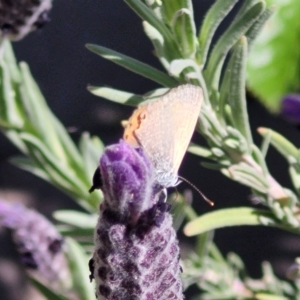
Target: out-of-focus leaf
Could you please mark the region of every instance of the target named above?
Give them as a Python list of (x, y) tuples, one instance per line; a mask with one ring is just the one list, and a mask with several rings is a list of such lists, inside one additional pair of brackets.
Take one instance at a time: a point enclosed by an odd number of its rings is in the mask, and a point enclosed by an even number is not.
[(207, 148), (205, 148), (201, 146), (194, 144), (193, 144), (189, 146), (188, 150), (189, 152), (202, 157), (211, 157), (212, 155), (212, 151)]
[(282, 97), (286, 94), (296, 91), (300, 85), (300, 53), (299, 49), (300, 37), (300, 25), (299, 21), (300, 1), (296, 0), (267, 0), (268, 5), (272, 4), (276, 6), (276, 11), (268, 21), (255, 41), (249, 58), (248, 69), (248, 83), (249, 87), (260, 99), (265, 106), (273, 112), (277, 112), (280, 108), (280, 102)]
[(91, 51), (99, 55), (104, 58), (109, 60), (131, 71), (149, 79), (162, 85), (168, 87), (172, 87), (176, 85), (176, 81), (170, 77), (166, 74), (156, 69), (151, 66), (141, 62), (137, 60), (122, 54), (107, 48), (100, 46), (92, 44), (87, 44), (86, 47)]
[(79, 147), (84, 161), (84, 164), (86, 172), (86, 176), (88, 176), (88, 178), (92, 178), (93, 175), (99, 163), (99, 159), (103, 152), (104, 148), (104, 146), (100, 139), (96, 136), (90, 137), (90, 135), (88, 132), (84, 132), (81, 136), (79, 143)]
[(55, 292), (55, 291), (42, 283), (36, 279), (32, 277), (29, 277), (29, 278), (31, 282), (42, 295), (48, 300), (69, 300), (68, 298)]
[(68, 253), (67, 257), (69, 262), (69, 266), (71, 270), (73, 285), (73, 287), (80, 300), (95, 300), (95, 292), (94, 283), (91, 283), (89, 279), (89, 274), (90, 272), (88, 268), (88, 263), (89, 259), (86, 255), (82, 247), (74, 240), (70, 238), (67, 238), (66, 241), (68, 249)]
[(260, 135), (261, 134), (264, 138), (268, 135), (270, 139), (270, 143), (277, 149), (277, 151), (281, 153), (289, 163), (292, 162), (290, 161), (291, 157), (295, 158), (295, 162), (298, 159), (299, 155), (299, 150), (289, 141), (284, 137), (278, 133), (270, 129), (261, 127), (257, 129)]
[(283, 296), (279, 296), (274, 294), (266, 293), (256, 293), (255, 295), (255, 299), (258, 300), (289, 300), (291, 299)]
[(46, 181), (51, 182), (50, 178), (49, 177), (46, 172), (43, 171), (43, 170), (36, 166), (36, 165), (30, 158), (18, 156), (10, 159), (10, 162), (18, 167), (22, 169), (30, 172), (41, 178)]
[(140, 96), (130, 93), (112, 88), (106, 87), (88, 86), (88, 90), (93, 94), (100, 97), (119, 103), (133, 106), (137, 106), (139, 104), (144, 101), (144, 97)]
[(224, 209), (219, 210), (209, 213), (207, 213), (192, 221), (187, 224), (184, 228), (184, 232), (187, 236), (191, 236), (201, 234), (201, 233), (225, 227), (238, 226), (243, 226), (247, 225), (250, 226), (254, 226), (263, 225), (260, 221), (261, 217), (269, 219), (271, 223), (275, 223), (278, 221), (274, 218), (273, 214), (265, 210), (261, 210), (245, 207), (238, 208), (234, 208)]
[(98, 215), (96, 215), (88, 214), (76, 211), (68, 210), (58, 210), (60, 211), (55, 211), (53, 215), (56, 220), (81, 228), (95, 228), (97, 223)]

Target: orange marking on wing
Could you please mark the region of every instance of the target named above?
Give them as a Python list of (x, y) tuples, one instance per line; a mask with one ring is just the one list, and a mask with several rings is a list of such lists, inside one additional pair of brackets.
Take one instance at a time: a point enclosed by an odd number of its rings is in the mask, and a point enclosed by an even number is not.
[(145, 119), (146, 115), (144, 112), (145, 109), (143, 107), (139, 107), (139, 108), (135, 110), (125, 126), (125, 128), (123, 138), (127, 143), (134, 147), (138, 147), (141, 146), (136, 136), (135, 131), (139, 129), (143, 120)]

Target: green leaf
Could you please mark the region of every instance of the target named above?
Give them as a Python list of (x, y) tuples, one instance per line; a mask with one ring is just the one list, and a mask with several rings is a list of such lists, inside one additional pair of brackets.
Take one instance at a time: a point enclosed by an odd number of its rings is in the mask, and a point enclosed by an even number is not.
[(171, 33), (164, 23), (155, 15), (151, 9), (150, 9), (144, 4), (139, 0), (125, 0), (125, 4), (126, 2), (136, 13), (136, 14), (140, 16), (140, 18), (148, 23), (158, 31), (162, 36), (164, 41), (165, 53), (167, 55), (166, 58), (169, 61), (176, 58), (180, 57), (180, 54), (176, 44), (171, 34)]
[(245, 34), (246, 37), (248, 42), (248, 51), (251, 52), (252, 46), (255, 41), (257, 37), (263, 29), (268, 19), (274, 14), (275, 10), (275, 6), (270, 6), (272, 7), (267, 7), (265, 10), (259, 17), (256, 21), (249, 29)]
[[(241, 9), (245, 12), (242, 14), (238, 13), (238, 18), (235, 19), (229, 27), (220, 38), (214, 47), (211, 54), (209, 58), (207, 67), (205, 71), (205, 76), (207, 80), (207, 85), (212, 87), (212, 89), (217, 91), (219, 86), (219, 82), (223, 65), (226, 57), (229, 51), (242, 35), (244, 35), (250, 27), (256, 20), (263, 11), (265, 7), (264, 1), (260, 1), (248, 9)], [(248, 7), (250, 2), (246, 1), (244, 5)]]
[(271, 223), (276, 223), (276, 220), (271, 213), (265, 210), (261, 210), (252, 208), (244, 207), (240, 207), (238, 208), (233, 208), (217, 210), (210, 213), (205, 214), (190, 222), (184, 227), (184, 233), (188, 236), (192, 236), (197, 235), (202, 233), (220, 228), (236, 226), (255, 226), (262, 225), (260, 221), (260, 217), (269, 219)]
[(144, 97), (140, 96), (130, 93), (112, 88), (104, 87), (88, 86), (88, 90), (93, 94), (100, 97), (119, 103), (133, 106), (137, 106), (139, 104), (144, 101)]
[(209, 151), (209, 149), (195, 144), (191, 144), (188, 148), (188, 151), (193, 154), (203, 157), (208, 158), (212, 156), (212, 153), (210, 149)]
[(33, 136), (25, 133), (20, 135), (22, 139), (31, 150), (31, 156), (39, 166), (49, 177), (54, 184), (64, 190), (64, 191), (73, 193), (78, 196), (86, 196), (88, 199), (88, 186), (81, 182), (75, 174), (69, 169), (67, 165), (59, 161), (54, 157), (52, 153), (43, 143)]
[[(77, 239), (79, 238), (81, 242), (82, 245), (83, 243), (83, 241), (88, 240), (90, 245), (93, 244), (93, 240), (94, 230), (96, 228), (81, 228), (70, 226), (64, 225), (66, 226), (60, 225), (58, 226), (56, 226), (58, 230), (63, 236), (76, 238)], [(81, 239), (84, 238), (86, 239)]]
[(248, 64), (248, 83), (249, 87), (260, 99), (265, 106), (273, 112), (278, 112), (280, 108), (281, 100), (285, 94), (295, 92), (299, 89), (300, 75), (300, 54), (299, 47), (292, 45), (299, 45), (300, 27), (299, 19), (300, 1), (296, 0), (268, 0), (267, 2), (276, 6), (276, 11), (266, 24), (253, 45)]
[(130, 57), (120, 53), (104, 47), (92, 44), (87, 44), (86, 47), (91, 51), (99, 55), (104, 58), (109, 60), (131, 71), (151, 80), (160, 84), (167, 87), (172, 87), (176, 85), (176, 81), (170, 77), (166, 74), (148, 65)]
[[(233, 51), (227, 66), (224, 73), (224, 79), (221, 86), (220, 97), (220, 109), (225, 108), (225, 103), (229, 105), (233, 116), (234, 127), (241, 132), (246, 139), (249, 146), (252, 144), (252, 139), (247, 110), (247, 105), (246, 101), (245, 88), (246, 61), (247, 57), (247, 41), (245, 37), (242, 37), (236, 44), (233, 48)], [(223, 119), (224, 117), (224, 111), (223, 113)]]
[(45, 100), (39, 88), (31, 75), (28, 65), (24, 63), (20, 63), (20, 67), (22, 78), (22, 83), (24, 84), (22, 90), (22, 97), (25, 109), (31, 124), (35, 129), (32, 131), (37, 131), (40, 139), (43, 140), (44, 145), (47, 145), (51, 152), (64, 161), (67, 161), (64, 150), (62, 149), (61, 145), (58, 141), (57, 135), (52, 122), (51, 118), (49, 118), (49, 110)]
[(193, 12), (186, 8), (183, 8), (176, 12), (173, 18), (172, 23), (172, 29), (174, 34), (175, 40), (177, 43), (183, 58), (188, 58), (194, 55), (196, 51), (196, 30), (194, 21)]
[(86, 176), (91, 179), (95, 171), (99, 164), (99, 159), (102, 154), (104, 150), (104, 146), (100, 139), (98, 137), (94, 136), (95, 137), (90, 137), (90, 133), (84, 132), (81, 136), (79, 143), (80, 152), (81, 152), (84, 161), (84, 165), (86, 172)]
[(288, 140), (284, 137), (278, 133), (270, 129), (261, 127), (256, 130), (264, 137), (268, 137), (270, 138), (270, 142), (281, 155), (290, 163), (291, 161), (291, 157), (296, 159), (294, 160), (298, 160), (299, 154), (299, 150)]
[(212, 170), (220, 171), (223, 167), (224, 169), (224, 165), (222, 164), (217, 163), (201, 162), (201, 165), (206, 168)]
[(46, 299), (53, 300), (69, 300), (69, 298), (65, 297), (64, 296), (57, 293), (52, 289), (42, 283), (36, 279), (32, 277), (29, 277), (29, 278), (31, 282), (35, 287)]
[(210, 48), (212, 39), (218, 27), (225, 17), (231, 10), (238, 0), (217, 0), (211, 7), (205, 17), (200, 29), (199, 38), (199, 51), (200, 63), (203, 67), (206, 62), (207, 55)]
[(0, 120), (18, 128), (22, 127), (24, 123), (22, 116), (19, 112), (16, 101), (16, 92), (13, 88), (9, 71), (9, 67), (3, 62), (1, 62), (0, 67), (0, 107), (1, 105), (0, 114)]
[(170, 28), (172, 25), (173, 20), (174, 22), (174, 17), (179, 10), (184, 8), (189, 10), (192, 12), (193, 12), (193, 8), (192, 1), (190, 0), (175, 0), (171, 1), (167, 0), (162, 0), (162, 10), (164, 21)]
[(10, 159), (10, 162), (16, 166), (33, 174), (41, 178), (46, 181), (51, 182), (51, 180), (47, 173), (37, 166), (32, 159), (25, 157), (18, 156)]
[(90, 229), (91, 228), (95, 228), (97, 223), (98, 217), (98, 215), (93, 215), (71, 210), (58, 210), (60, 211), (56, 211), (53, 213), (53, 217), (57, 220), (61, 222), (81, 228), (86, 228)]
[(200, 80), (201, 75), (199, 71), (199, 68), (195, 61), (191, 59), (176, 59), (171, 62), (169, 69), (169, 73), (173, 76), (179, 78), (181, 74), (185, 70), (187, 71), (185, 72), (184, 73), (187, 78), (192, 71), (193, 75), (194, 73), (193, 78), (198, 80), (198, 85), (201, 81), (201, 78)]
[(279, 296), (274, 294), (266, 293), (256, 293), (255, 295), (255, 299), (258, 300), (288, 300), (291, 298), (287, 298), (283, 296)]
[(68, 249), (68, 253), (67, 257), (69, 262), (69, 266), (71, 270), (73, 284), (73, 288), (78, 296), (80, 300), (95, 300), (95, 291), (94, 284), (90, 282), (89, 277), (90, 272), (88, 267), (88, 263), (89, 259), (87, 257), (85, 252), (81, 246), (74, 240), (70, 238), (67, 238), (66, 241)]
[(7, 65), (9, 69), (9, 72), (12, 82), (16, 83), (20, 83), (21, 78), (20, 71), (18, 67), (11, 43), (7, 40), (3, 42), (3, 47), (4, 51), (3, 52), (3, 58)]
[(269, 186), (268, 182), (267, 181), (263, 175), (259, 173), (246, 163), (240, 163), (230, 167), (227, 169), (222, 169), (221, 171), (224, 175), (249, 187), (264, 194), (268, 192)]

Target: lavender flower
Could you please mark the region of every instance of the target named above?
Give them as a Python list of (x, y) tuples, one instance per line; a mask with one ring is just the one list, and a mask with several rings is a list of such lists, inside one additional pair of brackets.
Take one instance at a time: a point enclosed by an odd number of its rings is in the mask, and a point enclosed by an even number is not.
[(0, 36), (7, 37), (12, 40), (20, 40), (31, 31), (44, 26), (49, 20), (48, 14), (52, 6), (52, 0), (0, 0)]
[[(160, 187), (155, 184), (153, 171), (148, 159), (142, 149), (134, 149), (122, 140), (117, 144), (107, 147), (100, 161), (100, 171), (102, 180), (97, 179), (98, 171), (94, 177), (99, 187), (100, 183), (104, 196), (104, 200), (100, 206), (100, 214), (95, 234), (95, 252), (90, 263), (91, 277), (96, 279), (96, 294), (100, 299), (115, 300), (135, 299), (146, 300), (183, 299), (182, 284), (180, 278), (179, 249), (175, 231), (172, 226), (172, 216), (168, 213), (170, 206), (164, 201), (165, 197)], [(98, 187), (94, 183), (94, 188)]]
[(64, 254), (62, 250), (63, 244), (63, 239), (52, 224), (43, 216), (36, 211), (28, 209), (21, 204), (10, 204), (0, 200), (0, 224), (12, 230), (15, 242), (21, 257), (22, 262), (31, 275), (36, 276), (40, 280), (54, 288), (55, 287), (67, 287), (69, 283), (69, 271), (67, 267), (67, 262)]

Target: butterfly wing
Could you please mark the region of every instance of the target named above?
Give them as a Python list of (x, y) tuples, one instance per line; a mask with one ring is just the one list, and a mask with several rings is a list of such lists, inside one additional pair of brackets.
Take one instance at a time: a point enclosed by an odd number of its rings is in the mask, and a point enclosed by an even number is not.
[(142, 146), (147, 154), (155, 170), (157, 182), (165, 187), (176, 185), (178, 180), (177, 172), (189, 143), (195, 127), (200, 111), (202, 99), (202, 89), (193, 85), (187, 84), (172, 89), (165, 95), (156, 100), (147, 102), (140, 105), (129, 120), (124, 133), (124, 139), (133, 146)]

